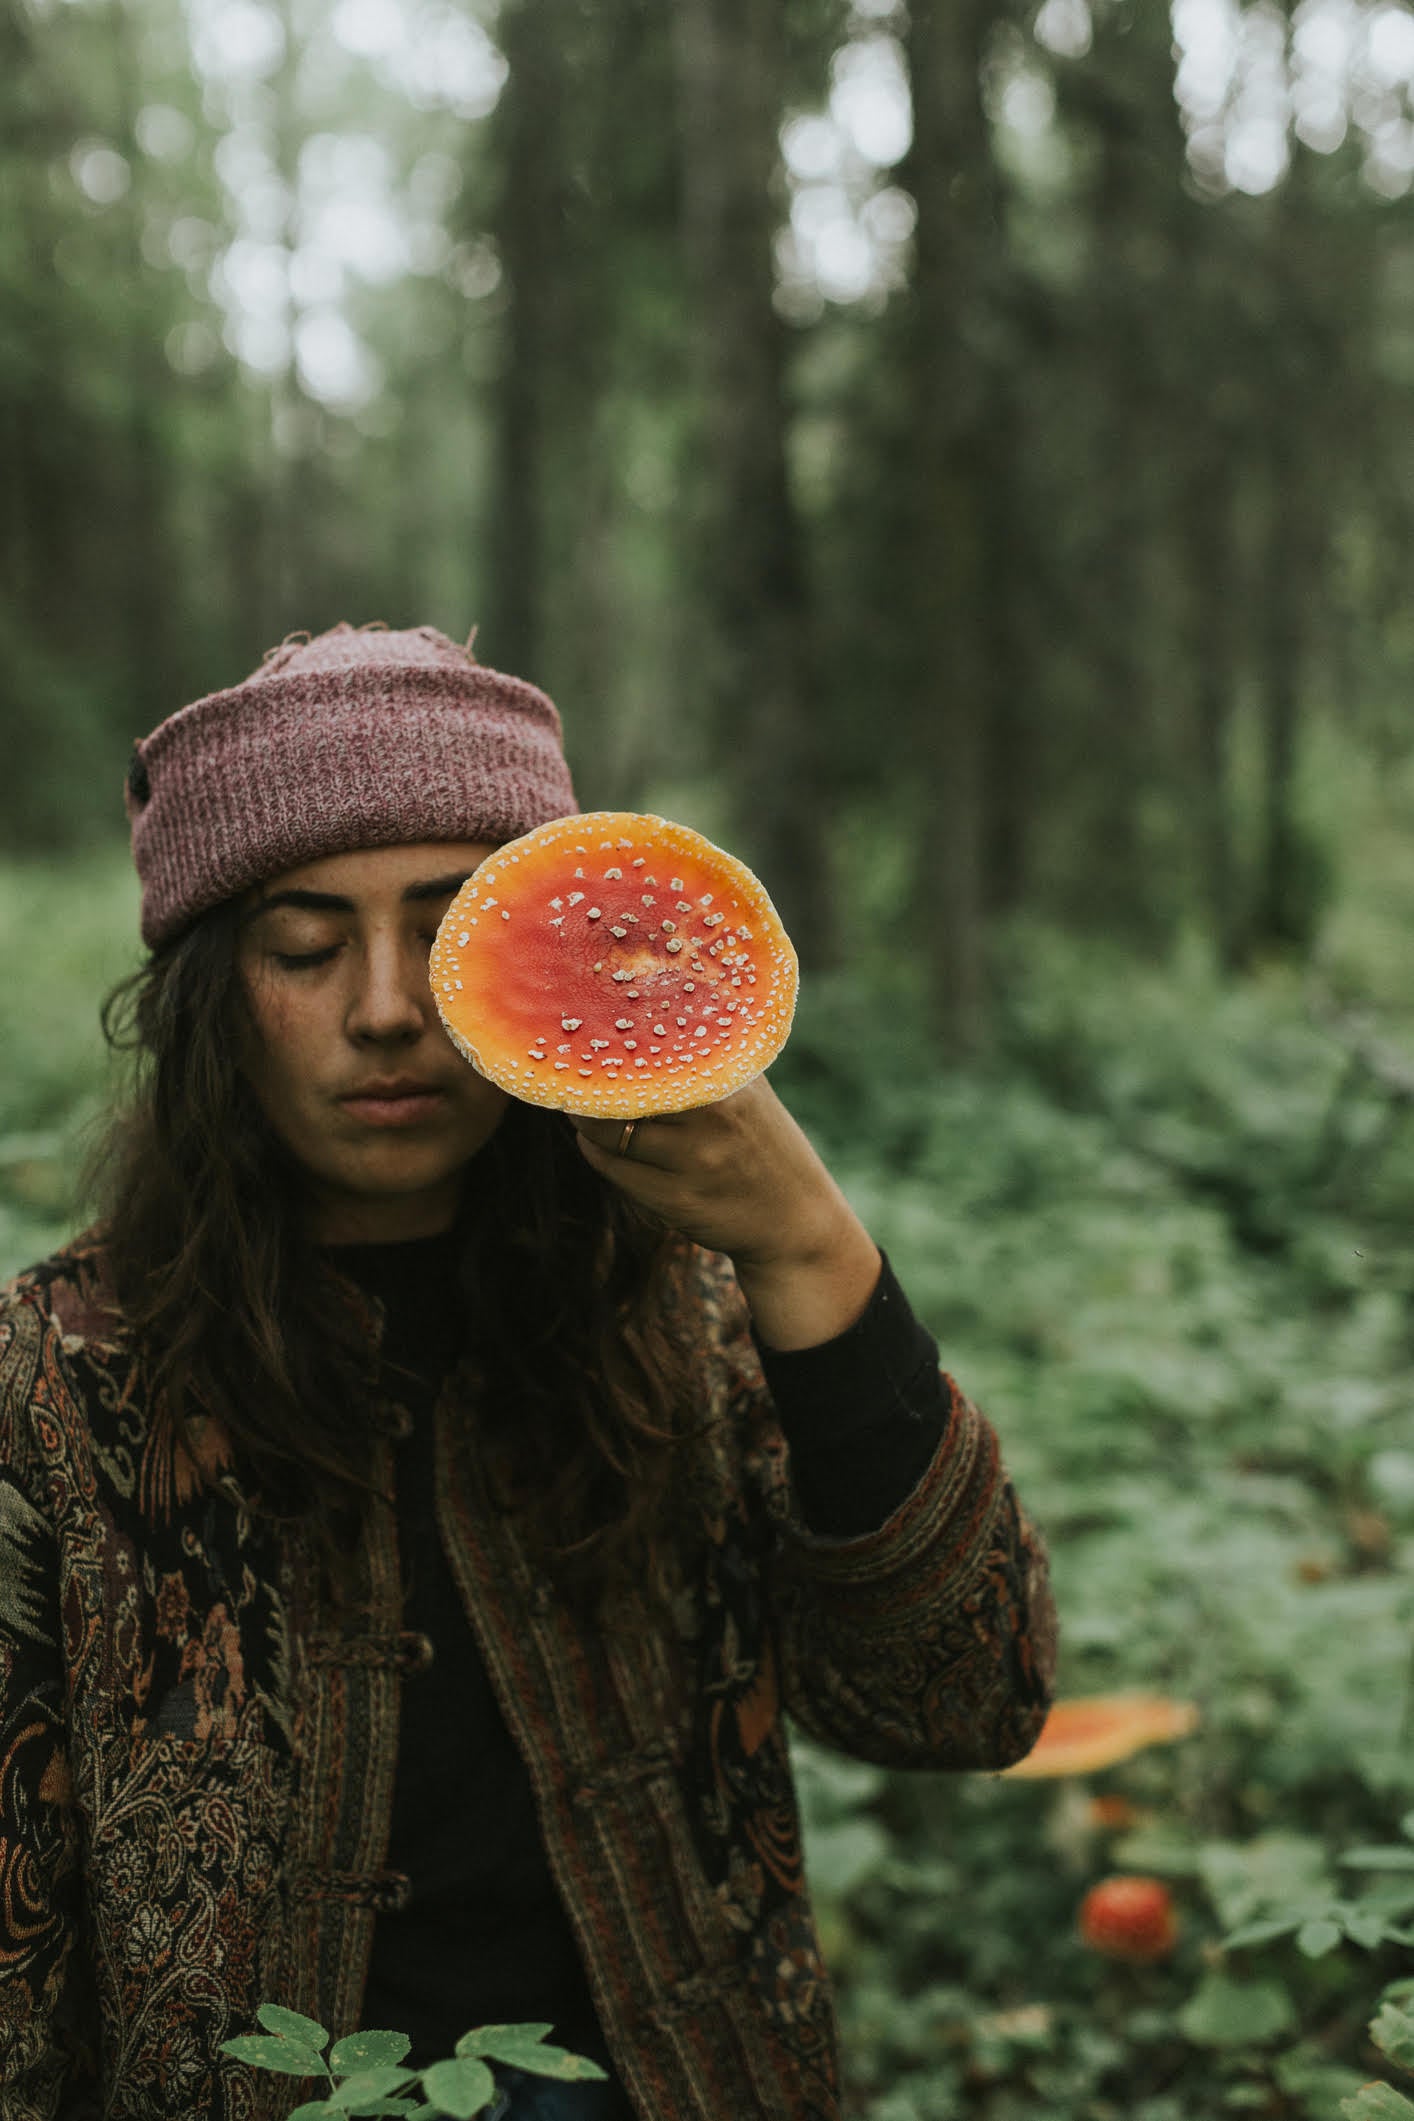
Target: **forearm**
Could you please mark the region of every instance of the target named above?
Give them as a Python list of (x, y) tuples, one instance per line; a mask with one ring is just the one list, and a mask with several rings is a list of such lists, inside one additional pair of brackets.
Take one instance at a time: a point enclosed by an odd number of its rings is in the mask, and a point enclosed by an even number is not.
[(842, 1334), (862, 1316), (882, 1272), (880, 1251), (839, 1193), (819, 1218), (818, 1227), (793, 1236), (779, 1254), (735, 1259), (735, 1271), (758, 1337), (768, 1348), (786, 1352), (816, 1347)]

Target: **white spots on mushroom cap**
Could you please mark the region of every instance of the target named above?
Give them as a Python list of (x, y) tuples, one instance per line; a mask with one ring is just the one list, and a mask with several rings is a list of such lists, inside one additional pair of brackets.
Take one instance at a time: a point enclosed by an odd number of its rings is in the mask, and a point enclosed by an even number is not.
[(616, 866), (609, 866), (604, 873), (605, 880), (621, 880), (623, 872), (621, 868)]
[(457, 937), (457, 945), (461, 948), (465, 948), (469, 941), (469, 934), (464, 931)]

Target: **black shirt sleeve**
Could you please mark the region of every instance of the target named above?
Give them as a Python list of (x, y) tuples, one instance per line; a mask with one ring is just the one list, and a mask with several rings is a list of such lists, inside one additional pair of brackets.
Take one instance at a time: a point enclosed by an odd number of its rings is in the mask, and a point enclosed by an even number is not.
[(776, 1351), (757, 1341), (765, 1378), (790, 1448), (792, 1480), (803, 1519), (812, 1532), (829, 1537), (861, 1537), (880, 1528), (913, 1490), (938, 1449), (948, 1426), (950, 1402), (940, 1371), (937, 1344), (916, 1317), (886, 1258), (877, 1284), (863, 1315), (843, 1333), (819, 1346), (797, 1351)]

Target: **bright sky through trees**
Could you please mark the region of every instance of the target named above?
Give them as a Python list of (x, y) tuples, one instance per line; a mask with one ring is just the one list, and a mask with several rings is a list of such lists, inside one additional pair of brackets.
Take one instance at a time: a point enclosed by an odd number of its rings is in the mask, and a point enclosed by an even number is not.
[[(435, 154), (404, 183), (377, 137), (317, 129), (301, 148), (293, 193), (274, 165), (267, 84), (285, 60), (282, 17), (259, 0), (186, 0), (195, 64), (228, 129), (217, 158), (236, 233), (210, 262), (232, 349), (253, 370), (276, 375), (293, 362), (306, 392), (337, 410), (354, 411), (378, 395), (382, 375), (347, 312), (350, 286), (387, 284), (407, 273), (446, 270), (451, 248), (442, 220), (454, 189)], [(1414, 12), (1397, 0), (1303, 0), (1288, 52), (1282, 15), (1263, 0), (1174, 0), (1175, 85), (1196, 178), (1207, 190), (1264, 193), (1282, 180), (1293, 132), (1315, 152), (1332, 152), (1357, 127), (1369, 184), (1391, 198), (1414, 183)], [(826, 303), (877, 302), (903, 281), (914, 206), (892, 177), (912, 139), (909, 91), (889, 0), (863, 0), (854, 10), (854, 34), (836, 55), (826, 106), (794, 115), (782, 132), (791, 208), (778, 245), (782, 307), (807, 316)], [(297, 93), (348, 68), (363, 68), (415, 110), (442, 111), (473, 123), (494, 109), (507, 69), (489, 33), (450, 0), (310, 0), (294, 19), (305, 46)], [(1019, 152), (1044, 141), (1055, 116), (1048, 67), (1084, 57), (1092, 39), (1088, 0), (1045, 0), (1030, 51), (1019, 41), (999, 57), (992, 112)], [(74, 178), (96, 206), (117, 202), (129, 185), (124, 159), (101, 140), (74, 149)], [(144, 111), (139, 139), (154, 157), (180, 157), (176, 111)], [(184, 340), (168, 349), (176, 366), (192, 370), (215, 350)], [(477, 275), (483, 292), (496, 283), (493, 268)]]

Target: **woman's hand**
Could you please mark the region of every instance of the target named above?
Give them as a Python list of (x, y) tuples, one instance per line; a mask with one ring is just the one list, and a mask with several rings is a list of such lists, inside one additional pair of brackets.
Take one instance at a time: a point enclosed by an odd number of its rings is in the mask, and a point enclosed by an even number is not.
[(880, 1271), (880, 1254), (817, 1153), (763, 1076), (717, 1104), (682, 1113), (637, 1121), (625, 1154), (618, 1153), (627, 1123), (572, 1116), (582, 1152), (595, 1169), (667, 1226), (707, 1248), (729, 1256), (763, 1342), (778, 1349), (803, 1348), (830, 1340), (856, 1321), (869, 1300)]

